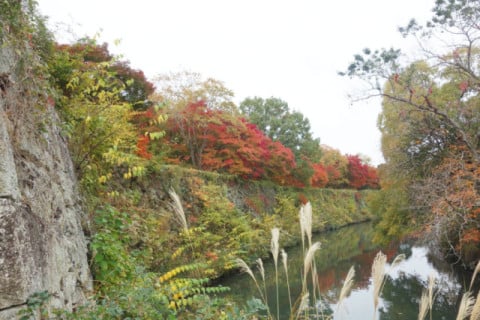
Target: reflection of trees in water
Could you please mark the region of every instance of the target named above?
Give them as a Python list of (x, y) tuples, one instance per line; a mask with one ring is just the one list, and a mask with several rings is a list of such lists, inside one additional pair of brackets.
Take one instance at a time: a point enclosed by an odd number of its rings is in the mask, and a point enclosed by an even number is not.
[(377, 251), (377, 246), (372, 243), (373, 229), (370, 224), (365, 224), (341, 229), (321, 237), (322, 247), (316, 260), (318, 268), (318, 275), (317, 280), (321, 291), (327, 301), (334, 304), (337, 301), (343, 282), (351, 266), (354, 265), (356, 274), (354, 287), (358, 288), (368, 282), (370, 272), (365, 270), (370, 270), (371, 263)]
[[(367, 247), (365, 242), (358, 242), (358, 247), (362, 247), (363, 249), (359, 254), (342, 261), (337, 261), (332, 264), (326, 269), (320, 271), (318, 275), (318, 281), (321, 292), (327, 297), (330, 303), (336, 303), (345, 278), (352, 264), (355, 268), (355, 281), (353, 287), (354, 290), (367, 289), (370, 284), (371, 268), (373, 261), (379, 250), (370, 242)], [(383, 253), (386, 254), (388, 261), (392, 261), (398, 254), (398, 244), (393, 243), (386, 247), (382, 248)]]
[[(332, 304), (336, 303), (345, 277), (350, 267), (354, 264), (356, 273), (354, 287), (357, 291), (369, 289), (371, 272), (371, 266), (375, 256), (380, 249), (372, 243), (373, 229), (370, 224), (363, 224), (349, 227), (317, 236), (315, 240), (321, 242), (322, 246), (315, 257), (318, 275), (317, 279), (325, 302)], [(426, 280), (410, 274), (402, 274), (396, 278), (388, 278), (381, 296), (384, 300), (384, 307), (379, 313), (382, 319), (417, 319), (418, 311), (418, 302), (421, 296), (422, 289), (426, 287)], [(458, 299), (462, 294), (458, 283), (468, 285), (470, 278), (464, 278), (457, 273), (452, 272), (450, 265), (430, 255), (428, 260), (441, 276), (437, 284), (440, 291), (435, 303), (433, 319), (455, 319), (453, 312)], [(303, 255), (301, 246), (288, 249), (288, 260), (289, 276), (293, 299), (299, 298), (301, 289), (301, 275), (303, 268)], [(235, 301), (245, 301), (253, 297), (260, 297), (251, 279), (246, 274), (229, 278), (223, 284), (231, 287), (231, 295), (235, 296)], [(269, 260), (264, 262), (268, 294), (272, 310), (276, 309), (275, 301), (276, 291), (274, 266)], [(412, 245), (407, 243), (394, 243), (381, 249), (387, 256), (390, 263), (396, 255), (403, 253), (408, 258), (412, 256)], [(281, 309), (281, 314), (288, 314), (288, 293), (286, 279), (282, 268), (279, 272), (279, 289)], [(368, 299), (365, 303), (371, 303), (371, 294)], [(261, 279), (257, 273), (257, 280)]]
[[(351, 226), (327, 233), (316, 235), (314, 241), (320, 241), (323, 245), (314, 258), (317, 266), (318, 278), (324, 298), (333, 303), (338, 298), (339, 290), (350, 267), (355, 264), (356, 271), (363, 270), (362, 279), (359, 283), (367, 283), (373, 258), (377, 252), (377, 246), (372, 243), (373, 229), (370, 223)], [(301, 246), (287, 249), (288, 255), (288, 264), (290, 285), (292, 290), (292, 295), (294, 299), (300, 295), (301, 287), (301, 276), (303, 268), (303, 255)], [(236, 300), (245, 301), (252, 297), (258, 297), (258, 293), (251, 279), (246, 275), (239, 275), (225, 280), (223, 284), (232, 288), (230, 294)], [(269, 261), (264, 262), (267, 289), (269, 297), (275, 297), (276, 293), (274, 265)], [(288, 306), (288, 298), (286, 278), (282, 269), (279, 273), (279, 291), (281, 304)], [(367, 256), (362, 260), (362, 254)], [(257, 272), (257, 279), (261, 279)]]
[[(419, 302), (423, 289), (427, 286), (421, 279), (414, 275), (401, 274), (395, 280), (388, 276), (382, 293), (383, 307), (379, 309), (380, 319), (393, 320), (418, 319)], [(458, 292), (458, 286), (445, 284), (440, 284), (440, 290), (434, 302), (433, 311), (433, 319), (439, 320), (444, 319), (455, 319), (456, 315), (455, 308), (457, 302), (457, 298), (461, 296), (462, 292)]]

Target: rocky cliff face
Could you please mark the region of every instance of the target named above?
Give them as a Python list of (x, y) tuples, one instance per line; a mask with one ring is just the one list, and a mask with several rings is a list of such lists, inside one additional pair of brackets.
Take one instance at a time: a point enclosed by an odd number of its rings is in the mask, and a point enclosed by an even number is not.
[(45, 106), (40, 103), (39, 92), (35, 90), (35, 83), (14, 75), (19, 62), (14, 57), (13, 52), (0, 45), (0, 319), (13, 319), (20, 308), (25, 307), (28, 297), (35, 293), (47, 290), (51, 296), (48, 303), (48, 307), (70, 309), (85, 302), (86, 296), (92, 285), (87, 260), (87, 246), (81, 223), (82, 211), (80, 199), (76, 189), (76, 180), (66, 144), (60, 133), (57, 115), (52, 107)]

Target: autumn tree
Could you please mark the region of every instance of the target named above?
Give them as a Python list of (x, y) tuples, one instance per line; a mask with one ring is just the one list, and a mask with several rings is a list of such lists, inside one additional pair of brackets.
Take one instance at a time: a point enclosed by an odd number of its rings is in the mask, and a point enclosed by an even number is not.
[(326, 168), (320, 163), (314, 163), (312, 166), (314, 173), (311, 179), (311, 186), (321, 188), (326, 187), (329, 181), (328, 174)]
[[(225, 87), (222, 82), (211, 78), (203, 80), (200, 74), (187, 72), (182, 72), (158, 76), (156, 80), (157, 91), (152, 100), (166, 104), (166, 113), (168, 117), (168, 129), (170, 152), (169, 161), (183, 162), (188, 161), (196, 168), (229, 172), (247, 177), (258, 178), (270, 177), (280, 183), (292, 180), (291, 170), (296, 168), (295, 159), (290, 157), (292, 151), (281, 143), (275, 143), (261, 132), (255, 124), (241, 119), (237, 107), (233, 102), (233, 92)], [(278, 178), (279, 174), (284, 174), (283, 178)]]
[(204, 150), (208, 142), (207, 136), (210, 130), (209, 123), (216, 121), (215, 117), (216, 115), (213, 111), (209, 109), (202, 100), (197, 102), (193, 102), (181, 109), (169, 114), (167, 132), (169, 143), (173, 151), (172, 157), (184, 162), (188, 161), (196, 168), (203, 169), (203, 156)]
[(319, 162), (321, 152), (318, 138), (313, 138), (309, 120), (300, 112), (291, 110), (286, 102), (274, 97), (266, 99), (258, 97), (246, 98), (239, 106), (241, 113), (246, 116), (249, 121), (255, 124), (269, 137), (274, 141), (278, 141), (293, 151), (297, 164), (297, 168), (294, 174), (301, 184), (309, 185), (314, 171), (311, 164)]
[[(398, 181), (409, 180), (404, 189), (417, 216), (424, 214), (424, 219), (410, 219), (434, 225), (437, 235), (444, 235), (441, 241), (449, 252), (461, 256), (463, 252), (453, 250), (461, 241), (460, 220), (476, 225), (476, 216), (471, 216), (468, 202), (451, 201), (451, 196), (456, 193), (454, 188), (447, 188), (440, 192), (435, 186), (449, 186), (451, 177), (471, 177), (460, 180), (459, 184), (466, 186), (478, 179), (470, 174), (469, 163), (478, 166), (480, 161), (479, 151), (480, 145), (479, 99), (480, 77), (478, 66), (480, 61), (479, 40), (480, 1), (450, 0), (438, 0), (435, 4), (432, 19), (423, 26), (412, 20), (407, 27), (399, 29), (404, 35), (416, 37), (424, 54), (420, 59), (406, 64), (400, 50), (393, 49), (372, 51), (368, 49), (355, 56), (354, 61), (344, 74), (365, 79), (371, 84), (372, 94), (383, 97), (383, 111), (379, 123), (382, 134), (382, 146), (386, 162), (385, 172), (391, 177), (399, 177)], [(451, 205), (450, 209), (438, 205), (445, 201)], [(445, 228), (460, 236), (453, 239)], [(464, 175), (456, 173), (459, 167), (465, 168)]]
[(137, 155), (146, 159), (150, 159), (155, 155), (157, 159), (162, 159), (165, 147), (162, 139), (165, 135), (165, 127), (164, 125), (168, 117), (164, 112), (163, 105), (155, 104), (150, 106), (145, 111), (135, 111), (132, 117), (132, 121), (136, 128), (138, 133), (137, 148)]
[(147, 79), (143, 71), (139, 69), (133, 69), (128, 61), (119, 61), (113, 64), (112, 69), (115, 73), (116, 77), (126, 84), (126, 85), (122, 93), (122, 98), (132, 105), (135, 110), (145, 110), (153, 105), (153, 103), (150, 99), (150, 96), (154, 93), (155, 89), (154, 84)]
[(322, 151), (322, 155), (320, 161), (326, 172), (328, 177), (328, 182), (327, 186), (335, 188), (343, 188), (348, 186), (348, 161), (346, 157), (338, 150), (328, 146), (322, 145), (321, 147)]
[[(221, 168), (227, 173), (239, 175), (245, 178), (254, 179), (267, 179), (283, 185), (288, 181), (287, 177), (291, 175), (292, 170), (295, 166), (294, 156), (291, 150), (282, 145), (281, 143), (273, 141), (254, 125), (241, 118), (227, 118), (219, 124), (211, 123), (212, 128), (209, 133), (209, 143), (205, 151), (205, 158), (209, 158), (211, 162), (215, 163), (216, 167), (209, 168), (217, 171)], [(216, 111), (222, 114), (224, 114), (220, 111)]]
[(379, 183), (376, 168), (369, 165), (367, 161), (363, 160), (359, 155), (347, 155), (348, 165), (348, 175), (349, 183), (350, 187), (357, 189), (368, 188), (379, 188)]
[(58, 45), (48, 61), (48, 69), (50, 73), (52, 85), (55, 89), (55, 94), (49, 98), (52, 106), (56, 107), (61, 116), (64, 123), (63, 130), (69, 141), (69, 146), (73, 162), (84, 186), (95, 188), (99, 185), (104, 184), (114, 173), (121, 174), (127, 179), (137, 176), (142, 175), (144, 171), (142, 159), (137, 156), (136, 142), (138, 138), (138, 130), (132, 121), (134, 113), (132, 104), (125, 100), (124, 93), (126, 84), (118, 78), (112, 68), (115, 61), (103, 61), (109, 58), (105, 51), (105, 47), (97, 46), (93, 43), (93, 50), (99, 50), (101, 58), (92, 58), (86, 61), (88, 50), (85, 46), (81, 51), (74, 50), (72, 45)]
[(157, 89), (152, 99), (157, 102), (166, 103), (169, 108), (173, 110), (177, 109), (182, 110), (191, 103), (202, 101), (206, 104), (209, 109), (214, 110), (219, 110), (235, 114), (239, 113), (237, 107), (233, 101), (234, 93), (224, 85), (221, 81), (211, 78), (204, 80), (200, 74), (185, 71), (181, 72), (159, 75), (154, 79)]
[(365, 186), (367, 182), (368, 170), (368, 166), (363, 163), (359, 156), (355, 155), (347, 155), (348, 163), (348, 170), (349, 174), (348, 175), (350, 186), (356, 189), (359, 189)]
[(97, 44), (95, 40), (90, 38), (83, 38), (72, 44), (62, 44), (56, 46), (56, 50), (68, 53), (69, 65), (64, 65), (63, 68), (56, 70), (53, 78), (60, 86), (64, 87), (69, 76), (69, 72), (72, 72), (75, 68), (84, 69), (89, 65), (101, 63), (105, 63), (108, 69), (111, 73), (111, 77), (122, 83), (123, 87), (120, 98), (126, 102), (132, 105), (135, 110), (144, 110), (153, 105), (149, 99), (149, 95), (153, 94), (155, 89), (153, 83), (148, 80), (142, 70), (132, 68), (129, 61), (122, 60), (118, 59), (111, 54), (106, 43), (101, 44)]
[(296, 167), (293, 152), (278, 142), (274, 142), (254, 125), (243, 119), (222, 110), (212, 110), (202, 101), (189, 104), (183, 111), (175, 113), (174, 117), (170, 117), (168, 121), (168, 143), (171, 148), (170, 159), (178, 163), (190, 162), (193, 166), (199, 169), (228, 173), (251, 179), (268, 179), (284, 185), (291, 174), (291, 169)]

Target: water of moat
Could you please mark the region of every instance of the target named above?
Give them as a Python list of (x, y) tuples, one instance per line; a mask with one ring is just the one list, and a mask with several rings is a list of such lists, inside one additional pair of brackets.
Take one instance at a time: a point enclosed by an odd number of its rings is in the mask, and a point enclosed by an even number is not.
[[(387, 264), (387, 276), (376, 314), (376, 319), (389, 320), (413, 320), (418, 318), (419, 302), (422, 291), (427, 285), (429, 275), (435, 275), (437, 293), (433, 307), (432, 319), (455, 319), (458, 305), (465, 288), (469, 284), (471, 273), (465, 272), (463, 268), (453, 266), (435, 257), (425, 245), (416, 244), (412, 241), (401, 241), (381, 247), (373, 243), (374, 228), (370, 222), (343, 228), (339, 230), (317, 235), (314, 240), (321, 242), (322, 246), (315, 256), (318, 273), (318, 282), (322, 297), (316, 302), (317, 308), (323, 308), (324, 314), (330, 314), (333, 319), (344, 319), (357, 320), (373, 319), (373, 288), (371, 278), (371, 265), (376, 254), (380, 251), (386, 254), (390, 263), (398, 254), (406, 254), (406, 259), (394, 268)], [(223, 280), (222, 284), (232, 288), (228, 295), (241, 304), (254, 297), (260, 298), (258, 291), (248, 274), (238, 274)], [(299, 297), (301, 289), (301, 275), (303, 268), (303, 257), (301, 245), (287, 250), (290, 286), (293, 301)], [(268, 301), (271, 312), (276, 315), (276, 300), (275, 269), (272, 261), (264, 261)], [(290, 311), (286, 278), (279, 257), (279, 279), (280, 319), (289, 319)], [(338, 309), (337, 303), (343, 281), (352, 265), (356, 272), (353, 290)], [(257, 280), (261, 279), (260, 274), (256, 272)], [(252, 270), (257, 271), (255, 266)]]

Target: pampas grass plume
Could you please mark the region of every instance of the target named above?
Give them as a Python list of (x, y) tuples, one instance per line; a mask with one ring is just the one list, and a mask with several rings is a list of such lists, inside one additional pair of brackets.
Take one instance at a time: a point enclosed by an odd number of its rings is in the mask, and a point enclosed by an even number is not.
[(277, 265), (278, 258), (279, 252), (279, 243), (280, 229), (278, 228), (272, 228), (271, 231), (272, 238), (271, 239), (271, 251), (274, 261), (276, 267)]
[[(240, 268), (241, 272), (246, 272), (252, 278), (259, 293), (264, 302), (267, 307), (267, 311), (270, 315), (270, 313), (268, 309), (268, 302), (267, 297), (265, 291), (265, 296), (262, 292), (254, 274), (253, 273), (251, 269), (243, 259), (239, 258), (238, 258), (236, 259), (235, 260), (235, 265), (239, 268)], [(264, 281), (264, 275), (263, 264), (259, 258), (257, 261), (257, 264), (259, 260), (260, 261), (262, 277)], [(264, 283), (265, 285), (265, 280)]]
[(313, 222), (312, 211), (312, 207), (310, 202), (308, 202), (304, 205), (305, 223), (305, 230), (308, 241), (309, 246), (312, 246), (312, 228)]
[(278, 273), (278, 263), (279, 247), (279, 243), (280, 229), (278, 228), (272, 228), (271, 231), (272, 238), (271, 241), (271, 252), (273, 256), (275, 269), (276, 289), (276, 297), (277, 313), (277, 317), (278, 319), (280, 315), (279, 312), (279, 294)]
[(299, 219), (301, 236), (302, 244), (302, 252), (305, 253), (305, 246), (306, 222), (304, 206), (303, 205), (300, 207), (299, 214)]
[(287, 254), (283, 248), (281, 251), (282, 262), (286, 276), (287, 286), (289, 302), (290, 310), (292, 310), (292, 306), (291, 293), (289, 281), (288, 270), (288, 261), (287, 263), (288, 258)]
[(374, 320), (375, 318), (376, 310), (378, 306), (379, 298), (380, 294), (383, 284), (385, 273), (385, 266), (387, 259), (386, 255), (379, 251), (373, 261), (372, 268), (373, 295), (374, 305)]
[(355, 270), (353, 266), (349, 269), (349, 271), (345, 279), (341, 290), (340, 293), (337, 306), (338, 311), (340, 307), (345, 298), (347, 297), (353, 286), (354, 279), (353, 279), (355, 275)]
[(475, 303), (473, 306), (470, 318), (470, 320), (480, 320), (480, 292), (479, 292), (476, 298)]
[(236, 259), (235, 260), (235, 264), (241, 271), (242, 272), (247, 273), (254, 281), (257, 285), (257, 281), (252, 271), (245, 261), (243, 259), (239, 258), (238, 258)]
[(463, 320), (467, 318), (472, 312), (472, 310), (474, 306), (474, 299), (471, 295), (471, 291), (466, 291), (462, 297), (457, 315), (456, 320)]
[(259, 257), (256, 261), (258, 269), (259, 270), (263, 281), (265, 281), (265, 272), (262, 259), (260, 258)]
[(474, 270), (474, 273), (473, 273), (469, 288), (470, 291), (472, 287), (474, 282), (477, 275), (480, 270), (480, 261), (479, 261), (476, 266)]
[(301, 298), (299, 306), (296, 314), (296, 318), (294, 319), (298, 319), (302, 312), (306, 310), (308, 308), (309, 304), (309, 294), (307, 291)]
[(309, 271), (311, 267), (315, 252), (320, 249), (321, 243), (319, 242), (315, 242), (308, 250), (305, 256), (304, 261), (304, 267), (303, 292), (307, 291), (306, 290), (306, 278)]
[(174, 189), (170, 189), (169, 194), (173, 202), (171, 206), (173, 209), (175, 214), (174, 217), (176, 222), (186, 231), (188, 230), (188, 225), (186, 219), (185, 213), (180, 199), (178, 195), (175, 191)]
[(423, 320), (425, 317), (430, 307), (429, 299), (429, 295), (427, 291), (425, 290), (423, 290), (422, 295), (420, 300), (419, 309), (418, 320)]

